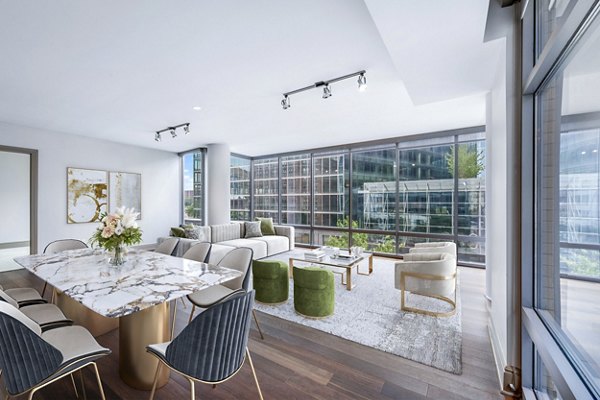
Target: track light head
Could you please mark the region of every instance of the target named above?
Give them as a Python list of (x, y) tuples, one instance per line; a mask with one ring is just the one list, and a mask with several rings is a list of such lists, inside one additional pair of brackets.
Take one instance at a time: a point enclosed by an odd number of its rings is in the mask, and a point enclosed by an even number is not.
[(366, 77), (364, 73), (363, 73), (359, 75), (358, 80), (358, 89), (360, 92), (364, 92), (367, 88), (367, 82)]
[(161, 140), (161, 136), (160, 132), (156, 132), (155, 134), (155, 138), (153, 139), (157, 142), (160, 142)]
[(184, 129), (184, 134), (187, 135), (190, 133), (189, 124), (187, 124), (183, 127)]
[(286, 95), (285, 95), (281, 102), (282, 107), (285, 111), (286, 110), (291, 107), (290, 100), (290, 98)]
[(331, 90), (329, 86), (329, 84), (325, 84), (324, 88), (323, 89), (323, 93), (322, 98), (325, 99), (326, 99), (332, 96), (332, 94)]
[(169, 131), (172, 137), (173, 138), (177, 137), (177, 134), (175, 128), (170, 128), (170, 131)]

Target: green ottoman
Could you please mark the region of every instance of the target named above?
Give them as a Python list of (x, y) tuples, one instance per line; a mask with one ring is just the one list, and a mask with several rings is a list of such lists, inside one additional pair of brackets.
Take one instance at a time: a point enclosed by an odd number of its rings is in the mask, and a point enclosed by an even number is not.
[(332, 315), (334, 311), (335, 299), (334, 277), (332, 272), (318, 267), (309, 267), (301, 268), (293, 267), (294, 289), (294, 306), (296, 311), (301, 314), (306, 316), (319, 318)]
[(255, 291), (255, 300), (264, 303), (281, 303), (287, 301), (289, 294), (289, 284), (288, 271), (289, 267), (285, 262), (273, 260), (263, 261), (254, 260), (252, 265), (253, 279), (253, 287)]

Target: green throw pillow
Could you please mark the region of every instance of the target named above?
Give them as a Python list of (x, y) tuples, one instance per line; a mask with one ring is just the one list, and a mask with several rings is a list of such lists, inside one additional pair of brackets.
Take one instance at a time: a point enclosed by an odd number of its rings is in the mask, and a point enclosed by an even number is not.
[(172, 227), (171, 230), (171, 236), (177, 237), (180, 238), (185, 238), (186, 236), (185, 230), (183, 228), (179, 227)]
[(262, 234), (265, 235), (276, 235), (276, 234), (273, 223), (273, 219), (271, 218), (264, 218), (256, 217), (256, 220), (261, 222), (260, 226)]

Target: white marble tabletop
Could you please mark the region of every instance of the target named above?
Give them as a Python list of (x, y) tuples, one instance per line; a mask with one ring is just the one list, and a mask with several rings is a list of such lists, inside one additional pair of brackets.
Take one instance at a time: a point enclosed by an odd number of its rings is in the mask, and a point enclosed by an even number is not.
[(108, 263), (108, 255), (101, 250), (81, 249), (52, 254), (32, 255), (15, 258), (16, 262), (67, 295), (99, 314), (109, 317), (121, 317), (167, 301), (171, 301), (210, 286), (234, 279), (242, 275), (240, 271), (153, 252), (138, 250), (130, 250), (126, 257), (127, 261), (122, 266), (113, 266)]

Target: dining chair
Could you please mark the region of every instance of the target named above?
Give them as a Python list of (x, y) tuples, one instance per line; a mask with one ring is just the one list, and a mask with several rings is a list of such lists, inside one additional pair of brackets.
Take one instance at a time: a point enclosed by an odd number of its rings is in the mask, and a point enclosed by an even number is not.
[(179, 242), (179, 238), (168, 238), (162, 242), (155, 248), (155, 252), (167, 255), (172, 255)]
[(207, 242), (202, 242), (192, 246), (183, 254), (182, 258), (193, 260), (199, 262), (207, 262), (210, 253), (211, 247), (211, 243)]
[(217, 385), (231, 378), (240, 371), (245, 361), (249, 362), (260, 399), (263, 398), (250, 353), (247, 346), (249, 332), (250, 314), (253, 309), (254, 297), (254, 291), (247, 292), (242, 289), (234, 291), (200, 314), (172, 341), (148, 346), (146, 351), (160, 359), (149, 400), (153, 400), (160, 371), (165, 366), (171, 370), (184, 376), (190, 383), (190, 399), (195, 400), (195, 382)]
[[(241, 289), (248, 290), (250, 281), (253, 249), (240, 247), (234, 249), (225, 255), (217, 265), (220, 266), (237, 270), (243, 273), (243, 276), (228, 281), (221, 284), (211, 286), (187, 296), (188, 300), (192, 303), (192, 308), (188, 322), (188, 324), (192, 321), (196, 307), (204, 308), (208, 308), (217, 303), (236, 290)], [(263, 335), (254, 310), (251, 310), (261, 338), (264, 339)]]
[[(44, 249), (43, 254), (55, 254), (64, 251), (70, 250), (74, 250), (88, 248), (87, 244), (80, 240), (76, 239), (61, 239), (48, 243)], [(45, 281), (41, 296), (43, 297), (47, 288), (47, 283)]]
[(3, 290), (5, 294), (15, 301), (20, 306), (30, 305), (35, 304), (43, 304), (48, 302), (40, 295), (38, 291), (32, 288), (16, 288), (4, 289), (0, 284), (0, 290)]
[(59, 308), (52, 304), (36, 304), (20, 306), (17, 302), (0, 289), (0, 301), (5, 302), (20, 310), (24, 314), (40, 326), (43, 331), (59, 327), (72, 325), (73, 321), (67, 318)]
[(99, 345), (93, 337), (85, 328), (78, 326), (71, 326), (53, 329), (43, 332), (39, 326), (19, 310), (7, 303), (0, 301), (0, 368), (3, 373), (6, 390), (11, 397), (29, 393), (28, 399), (32, 400), (36, 392), (42, 388), (62, 378), (82, 369), (90, 365), (94, 367), (97, 381), (102, 399), (106, 400), (98, 370), (95, 361), (103, 356), (110, 354), (110, 350)]

